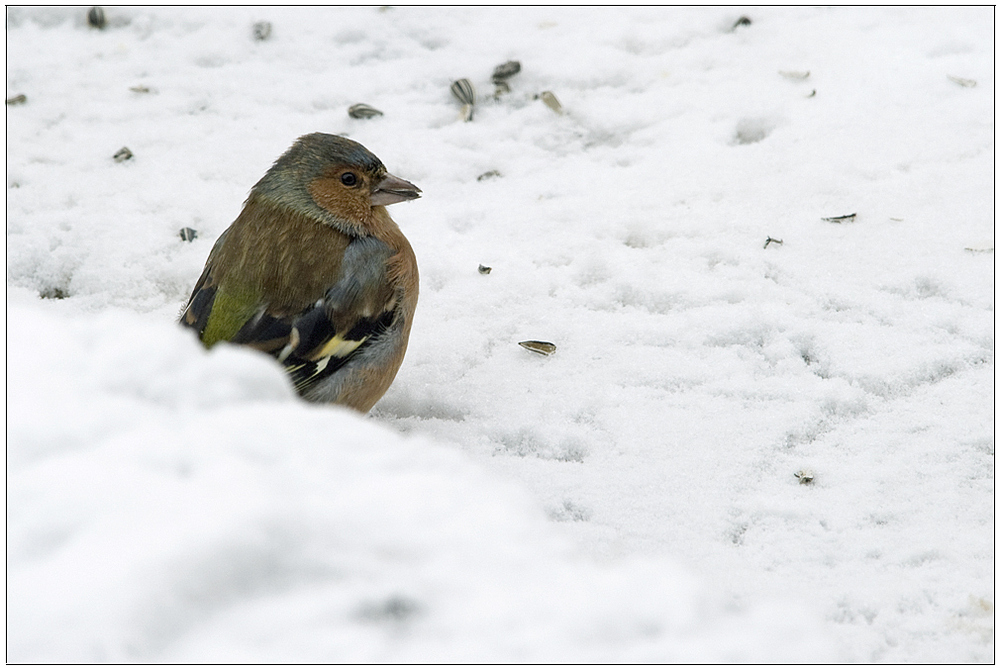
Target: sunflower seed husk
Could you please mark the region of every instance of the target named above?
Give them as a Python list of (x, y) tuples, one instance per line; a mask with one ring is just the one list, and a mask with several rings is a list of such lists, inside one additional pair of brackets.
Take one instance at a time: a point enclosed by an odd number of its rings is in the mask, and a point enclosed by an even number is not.
[(962, 78), (951, 75), (946, 75), (948, 79), (957, 84), (964, 87), (975, 87), (978, 83), (974, 80)]
[(816, 89), (813, 89), (810, 94), (805, 97), (810, 98), (815, 97), (817, 92)]
[(497, 170), (493, 169), (482, 174), (477, 177), (477, 181), (481, 181), (492, 178), (501, 176), (501, 173)]
[(815, 475), (811, 470), (807, 469), (802, 469), (794, 473), (794, 477), (798, 478), (800, 484), (809, 484), (814, 481)]
[(454, 96), (462, 103), (470, 106), (475, 104), (476, 98), (474, 87), (468, 79), (464, 78), (453, 82), (450, 88)]
[(187, 242), (191, 242), (197, 238), (197, 231), (192, 228), (188, 227), (184, 227), (179, 231), (179, 235), (182, 240)]
[(547, 106), (558, 114), (563, 114), (563, 110), (561, 104), (553, 93), (549, 91), (544, 91), (538, 95), (540, 98)]
[(800, 72), (802, 71), (779, 71), (780, 75), (788, 79), (799, 80), (803, 80), (807, 79), (810, 75), (810, 71)]
[(95, 6), (90, 8), (87, 15), (87, 20), (89, 25), (102, 30), (106, 25), (106, 18), (103, 9), (99, 6)]
[(138, 93), (143, 93), (143, 94), (152, 92), (150, 88), (144, 85), (136, 85), (138, 86), (133, 86), (129, 88), (129, 90)]
[(470, 122), (473, 118), (474, 106), (471, 104), (464, 104), (460, 112), (460, 118), (465, 122)]
[(556, 351), (556, 347), (553, 343), (541, 341), (530, 340), (519, 342), (519, 345), (526, 349), (546, 356), (551, 355)]
[(521, 65), (519, 61), (508, 61), (494, 68), (492, 76), (492, 80), (496, 85), (516, 74), (520, 71)]
[(835, 223), (852, 222), (855, 220), (857, 213), (851, 213), (853, 214), (840, 215), (842, 216), (826, 217), (822, 218), (822, 220), (829, 222)]
[(383, 112), (368, 105), (363, 103), (359, 103), (348, 108), (348, 115), (353, 118), (358, 119), (369, 119), (374, 117), (383, 115)]
[(732, 29), (734, 31), (741, 27), (749, 26), (753, 23), (750, 18), (746, 16), (740, 16), (734, 23)]
[(783, 244), (783, 240), (772, 238), (768, 236), (765, 242), (763, 247), (766, 249), (769, 245), (773, 243), (781, 245)]
[(5, 103), (6, 105), (11, 106), (24, 104), (27, 102), (27, 98), (25, 94), (20, 94), (9, 98), (6, 98)]
[(265, 41), (270, 37), (272, 30), (272, 23), (265, 21), (255, 22), (253, 26), (252, 31), (254, 40), (259, 41)]
[(965, 247), (964, 250), (973, 253), (994, 253), (994, 244), (991, 242), (985, 242), (973, 246)]
[(115, 161), (120, 163), (128, 160), (133, 157), (133, 153), (127, 147), (123, 147), (114, 154), (113, 158)]
[(492, 269), (492, 267), (487, 266), (480, 264), (478, 267), (478, 271), (480, 274), (487, 275), (491, 273)]

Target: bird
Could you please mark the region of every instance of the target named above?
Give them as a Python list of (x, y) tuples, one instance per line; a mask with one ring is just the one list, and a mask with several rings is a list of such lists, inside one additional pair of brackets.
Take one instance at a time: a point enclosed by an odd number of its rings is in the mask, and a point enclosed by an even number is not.
[(389, 173), (381, 161), (361, 144), (341, 136), (317, 132), (299, 137), (252, 188), (239, 214), (213, 245), (203, 270), (180, 317), (180, 324), (195, 331), (207, 349), (223, 341), (252, 348), (272, 356), (283, 366), (298, 394), (307, 401), (342, 405), (366, 414), (391, 386), (405, 355), (418, 297), (419, 279), (416, 258), (410, 243), (387, 212), (387, 205), (419, 198), (422, 191), (412, 183)]

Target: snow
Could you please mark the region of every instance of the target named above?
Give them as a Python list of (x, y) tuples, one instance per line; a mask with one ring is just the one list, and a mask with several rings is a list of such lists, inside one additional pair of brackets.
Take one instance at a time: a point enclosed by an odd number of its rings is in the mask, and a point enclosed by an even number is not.
[[(162, 8), (107, 8), (108, 28), (88, 28), (83, 9), (7, 8), (7, 98), (24, 93), (27, 103), (7, 106), (8, 660), (19, 662), (160, 661), (987, 662), (993, 661), (994, 492), (994, 11), (990, 8), (390, 8)], [(297, 136), (314, 131), (348, 134), (425, 192), (422, 199), (389, 208), (418, 253), (422, 294), (406, 359), (392, 388), (368, 417), (297, 400), (277, 365), (255, 352), (222, 345), (208, 352), (174, 323), (215, 239), (235, 217), (249, 189)], [(465, 76), (480, 95), (473, 122), (463, 124), (448, 85)], [(492, 100), (491, 70), (510, 58), (523, 64), (506, 96)], [(372, 120), (350, 119), (346, 108), (362, 101), (385, 112)], [(547, 358), (516, 345), (526, 339), (552, 341), (558, 350)], [(269, 40), (252, 40), (252, 24), (265, 19), (274, 25)], [(566, 113), (559, 116), (534, 96), (554, 92)], [(111, 156), (124, 145), (135, 157), (119, 164)], [(177, 236), (183, 226), (198, 230), (191, 244)]]

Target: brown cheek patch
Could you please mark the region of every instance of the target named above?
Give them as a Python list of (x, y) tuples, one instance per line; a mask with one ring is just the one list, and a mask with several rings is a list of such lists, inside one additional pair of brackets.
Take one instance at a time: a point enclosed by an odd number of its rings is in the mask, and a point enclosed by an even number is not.
[(338, 218), (357, 227), (364, 227), (368, 225), (372, 207), (366, 206), (360, 193), (345, 188), (338, 179), (322, 177), (314, 180), (307, 186), (308, 193), (318, 205)]

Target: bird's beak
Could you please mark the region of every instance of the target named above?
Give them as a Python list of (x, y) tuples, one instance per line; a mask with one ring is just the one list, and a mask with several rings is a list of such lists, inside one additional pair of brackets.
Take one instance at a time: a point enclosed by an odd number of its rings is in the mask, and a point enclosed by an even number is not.
[(371, 206), (383, 206), (418, 198), (420, 197), (420, 189), (412, 183), (387, 173), (375, 186), (371, 195)]

